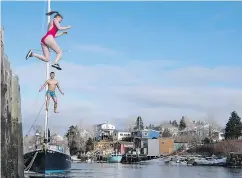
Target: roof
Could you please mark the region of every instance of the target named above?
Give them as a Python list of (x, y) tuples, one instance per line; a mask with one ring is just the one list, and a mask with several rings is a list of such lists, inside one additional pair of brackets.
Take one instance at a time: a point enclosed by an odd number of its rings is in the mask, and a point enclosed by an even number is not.
[(131, 133), (131, 131), (125, 130), (116, 130), (113, 132), (127, 132)]

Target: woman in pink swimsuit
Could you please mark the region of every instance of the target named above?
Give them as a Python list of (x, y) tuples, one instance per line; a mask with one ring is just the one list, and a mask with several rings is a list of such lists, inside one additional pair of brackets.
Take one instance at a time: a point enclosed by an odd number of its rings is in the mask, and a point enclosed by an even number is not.
[(71, 26), (63, 27), (60, 26), (60, 24), (63, 18), (59, 13), (55, 11), (52, 11), (46, 14), (47, 15), (51, 15), (55, 13), (56, 13), (53, 20), (49, 23), (48, 27), (48, 31), (45, 36), (41, 39), (41, 43), (43, 54), (44, 55), (40, 55), (32, 52), (32, 50), (29, 51), (26, 57), (26, 61), (29, 57), (35, 57), (45, 62), (49, 62), (50, 61), (49, 48), (53, 49), (57, 54), (56, 59), (53, 64), (52, 67), (54, 67), (60, 70), (62, 70), (61, 69), (58, 63), (62, 55), (62, 52), (60, 48), (56, 42), (54, 38), (68, 33), (66, 32), (64, 32), (56, 34), (58, 30), (66, 30), (71, 28)]

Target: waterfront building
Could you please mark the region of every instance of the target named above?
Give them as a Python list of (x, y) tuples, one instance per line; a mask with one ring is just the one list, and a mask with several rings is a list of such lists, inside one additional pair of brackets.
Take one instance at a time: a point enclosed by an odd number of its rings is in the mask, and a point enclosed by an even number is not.
[(108, 140), (112, 139), (113, 133), (116, 127), (114, 127), (116, 126), (108, 123), (104, 123), (100, 124), (94, 125), (94, 139), (97, 141), (104, 140)]
[(115, 130), (113, 133), (113, 140), (115, 141), (120, 140), (120, 141), (126, 138), (127, 138), (131, 137), (131, 133), (132, 132), (128, 131)]

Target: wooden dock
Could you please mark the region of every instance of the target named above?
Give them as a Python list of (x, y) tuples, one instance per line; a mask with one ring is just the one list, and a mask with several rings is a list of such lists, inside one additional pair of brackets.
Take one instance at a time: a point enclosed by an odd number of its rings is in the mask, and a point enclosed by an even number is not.
[(148, 159), (147, 155), (143, 155), (139, 154), (141, 155), (135, 154), (124, 154), (122, 157), (121, 163), (124, 164), (135, 164), (141, 162), (139, 161), (143, 161), (148, 160)]

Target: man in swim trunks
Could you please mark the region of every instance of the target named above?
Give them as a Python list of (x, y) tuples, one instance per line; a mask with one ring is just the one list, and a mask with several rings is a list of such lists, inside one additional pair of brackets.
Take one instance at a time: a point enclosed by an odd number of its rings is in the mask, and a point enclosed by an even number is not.
[(57, 110), (57, 98), (55, 93), (56, 85), (62, 95), (64, 95), (64, 94), (60, 88), (58, 81), (54, 79), (55, 75), (54, 71), (53, 73), (52, 71), (50, 74), (50, 79), (46, 81), (40, 89), (39, 91), (40, 93), (47, 84), (48, 84), (48, 89), (46, 93), (47, 100), (46, 103), (46, 109), (48, 112), (48, 109), (50, 97), (53, 99), (54, 103), (54, 112), (56, 113), (60, 113)]

